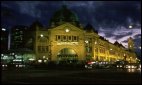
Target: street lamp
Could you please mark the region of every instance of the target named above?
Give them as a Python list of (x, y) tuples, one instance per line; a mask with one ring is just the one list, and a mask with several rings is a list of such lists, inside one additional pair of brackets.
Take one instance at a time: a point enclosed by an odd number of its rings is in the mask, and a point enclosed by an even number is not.
[(39, 36), (43, 37), (43, 34), (42, 34)]
[(138, 48), (141, 49), (141, 46)]
[(86, 40), (85, 39), (85, 43), (88, 43), (90, 41)]
[(126, 54), (123, 55), (126, 56)]
[(124, 52), (124, 59), (126, 62), (126, 54)]
[(69, 32), (70, 30), (69, 29), (65, 29), (65, 32)]
[(6, 31), (6, 29), (4, 28), (2, 28), (2, 31)]
[(39, 63), (43, 62), (41, 61), (43, 60), (38, 60)]
[(45, 57), (46, 56), (43, 56), (43, 60)]
[(132, 25), (130, 25), (129, 28), (132, 28)]

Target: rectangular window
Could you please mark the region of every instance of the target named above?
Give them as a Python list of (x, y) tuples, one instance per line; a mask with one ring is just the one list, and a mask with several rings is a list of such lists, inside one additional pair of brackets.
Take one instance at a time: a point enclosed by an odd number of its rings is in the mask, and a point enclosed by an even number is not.
[(61, 38), (59, 34), (58, 39), (59, 41)]
[(71, 36), (68, 36), (68, 41), (71, 41)]
[(57, 41), (60, 41), (61, 40), (61, 36), (59, 35), (57, 35), (56, 38)]
[(63, 36), (63, 41), (67, 41), (67, 36)]
[(77, 37), (75, 35), (74, 38), (75, 42), (77, 39)]
[(38, 52), (43, 53), (48, 52), (48, 46), (38, 46)]
[(72, 38), (73, 42), (77, 42), (77, 36), (72, 36)]
[(63, 39), (66, 40), (66, 36), (63, 36)]

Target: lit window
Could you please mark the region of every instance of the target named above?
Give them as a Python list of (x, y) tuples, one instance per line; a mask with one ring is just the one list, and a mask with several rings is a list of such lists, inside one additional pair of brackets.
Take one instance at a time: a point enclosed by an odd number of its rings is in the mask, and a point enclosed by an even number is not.
[(58, 36), (58, 40), (60, 40), (60, 36)]

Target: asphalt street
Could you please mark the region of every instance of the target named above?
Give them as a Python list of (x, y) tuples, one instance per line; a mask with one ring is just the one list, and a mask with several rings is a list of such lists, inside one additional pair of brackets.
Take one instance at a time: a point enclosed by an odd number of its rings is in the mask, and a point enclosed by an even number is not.
[(141, 84), (141, 70), (131, 69), (127, 70), (119, 69), (101, 69), (85, 70), (87, 69), (81, 70), (54, 70), (56, 69), (48, 70), (42, 70), (36, 69), (32, 70), (32, 69), (21, 70), (17, 69), (18, 70), (6, 70), (2, 71), (2, 84)]

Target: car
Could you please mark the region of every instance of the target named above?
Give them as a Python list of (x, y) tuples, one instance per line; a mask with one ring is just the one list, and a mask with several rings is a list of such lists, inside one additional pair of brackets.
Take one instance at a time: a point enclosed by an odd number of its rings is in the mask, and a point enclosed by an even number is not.
[(104, 62), (100, 61), (101, 62), (95, 61), (90, 61), (85, 64), (85, 68), (90, 69), (96, 68), (107, 69), (111, 67), (110, 63), (109, 65), (108, 62)]
[(85, 64), (85, 68), (90, 69), (94, 68), (95, 67), (95, 63), (97, 62), (88, 61), (90, 62), (88, 62)]
[(133, 64), (129, 64), (125, 66), (125, 68), (132, 69), (136, 69), (137, 67), (137, 66)]
[(116, 63), (115, 61), (113, 65), (117, 68), (126, 68), (126, 65), (128, 65), (128, 62), (126, 61), (116, 61)]

